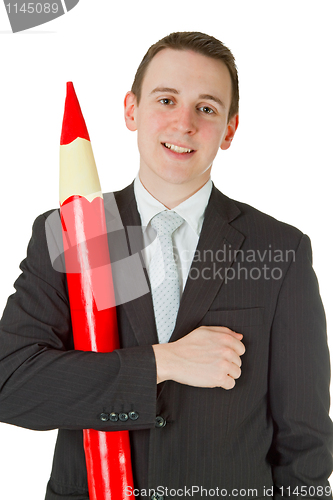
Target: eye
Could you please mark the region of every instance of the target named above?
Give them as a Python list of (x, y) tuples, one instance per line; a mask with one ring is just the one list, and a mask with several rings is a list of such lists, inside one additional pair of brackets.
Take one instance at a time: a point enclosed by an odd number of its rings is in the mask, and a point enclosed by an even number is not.
[(165, 105), (172, 104), (170, 103), (174, 104), (174, 103), (171, 99), (167, 98), (163, 98), (159, 100), (159, 102)]
[(215, 113), (213, 109), (208, 106), (203, 106), (198, 109), (200, 110), (204, 110), (202, 111), (206, 114), (211, 114)]

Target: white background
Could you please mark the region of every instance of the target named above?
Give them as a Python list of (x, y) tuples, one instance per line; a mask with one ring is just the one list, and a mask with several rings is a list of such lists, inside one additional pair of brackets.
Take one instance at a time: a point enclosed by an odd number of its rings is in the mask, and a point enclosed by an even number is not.
[[(123, 97), (130, 88), (137, 66), (150, 45), (172, 31), (198, 30), (214, 35), (232, 49), (238, 63), (240, 82), (240, 125), (231, 148), (225, 152), (220, 151), (214, 163), (213, 182), (228, 196), (250, 204), (276, 218), (294, 225), (310, 236), (313, 245), (314, 263), (327, 313), (328, 326), (332, 326), (332, 269), (328, 266), (332, 250), (332, 214), (330, 201), (332, 185), (332, 49), (332, 3), (328, 0), (314, 3), (303, 0), (275, 1), (243, 0), (210, 2), (130, 0), (124, 2), (81, 0), (73, 10), (52, 22), (21, 33), (12, 34), (4, 5), (0, 3), (0, 42), (1, 64), (0, 94), (1, 262), (0, 311), (5, 305), (6, 299), (14, 290), (12, 285), (19, 273), (18, 263), (24, 258), (33, 220), (39, 213), (58, 206), (58, 156), (66, 81), (73, 80), (87, 123), (104, 192), (117, 190), (130, 183), (139, 169), (135, 135), (126, 129), (123, 118)], [(56, 431), (35, 432), (0, 423), (0, 498), (6, 500), (43, 500), (51, 466)], [(330, 332), (329, 340), (332, 348), (333, 336)]]

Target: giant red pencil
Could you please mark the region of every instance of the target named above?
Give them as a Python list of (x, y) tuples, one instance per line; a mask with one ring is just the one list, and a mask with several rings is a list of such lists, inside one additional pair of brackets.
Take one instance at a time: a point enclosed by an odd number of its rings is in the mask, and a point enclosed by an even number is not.
[[(60, 201), (66, 271), (70, 303), (75, 349), (86, 351), (109, 352), (119, 347), (117, 323), (113, 284), (106, 229), (103, 198), (87, 128), (72, 83), (68, 81), (60, 150)], [(133, 488), (133, 484), (128, 431), (105, 432), (89, 429), (83, 431), (90, 500), (117, 500), (128, 499)], [(108, 419), (108, 413), (100, 415), (102, 419)]]

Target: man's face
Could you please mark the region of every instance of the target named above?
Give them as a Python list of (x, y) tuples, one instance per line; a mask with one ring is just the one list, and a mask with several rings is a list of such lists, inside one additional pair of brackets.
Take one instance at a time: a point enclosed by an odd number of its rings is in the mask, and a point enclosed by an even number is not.
[(141, 99), (138, 107), (135, 95), (130, 92), (125, 96), (125, 114), (126, 124), (129, 129), (138, 131), (138, 146), (140, 154), (140, 177), (144, 184), (148, 181), (171, 184), (186, 184), (200, 187), (209, 179), (212, 163), (219, 148), (225, 149), (229, 147), (238, 123), (238, 116), (233, 117), (228, 124), (228, 116), (231, 100), (232, 85), (228, 69), (222, 62), (188, 50), (163, 49), (153, 58), (148, 67), (142, 85)]

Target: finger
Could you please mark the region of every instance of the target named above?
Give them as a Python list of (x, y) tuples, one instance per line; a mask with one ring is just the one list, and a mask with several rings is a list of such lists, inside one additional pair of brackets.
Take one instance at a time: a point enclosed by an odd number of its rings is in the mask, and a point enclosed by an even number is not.
[(242, 363), (241, 359), (234, 349), (230, 348), (225, 348), (223, 352), (223, 356), (229, 363), (233, 363), (239, 367), (243, 364)]
[(241, 341), (237, 341), (236, 345), (235, 343), (234, 345), (234, 349), (238, 356), (241, 356), (245, 353), (246, 349), (244, 345)]
[(229, 327), (219, 326), (212, 326), (208, 327), (204, 327), (207, 328), (209, 330), (214, 331), (220, 333), (224, 333), (228, 334), (233, 337), (238, 339), (242, 339), (243, 337), (243, 335), (228, 328)]
[(235, 381), (232, 377), (228, 376), (227, 375), (225, 382), (220, 386), (224, 389), (229, 390), (233, 388), (234, 387), (236, 382)]
[(243, 338), (243, 334), (240, 334), (240, 333), (227, 329), (230, 331), (226, 332), (231, 336), (237, 339), (241, 339)]
[(231, 349), (239, 356), (243, 355), (245, 352), (245, 347), (244, 345), (239, 339), (235, 338), (228, 334), (224, 334), (224, 337), (220, 339), (224, 346), (228, 346)]
[(238, 379), (241, 375), (241, 371), (240, 367), (233, 363), (232, 362), (229, 370), (228, 375), (234, 379)]

